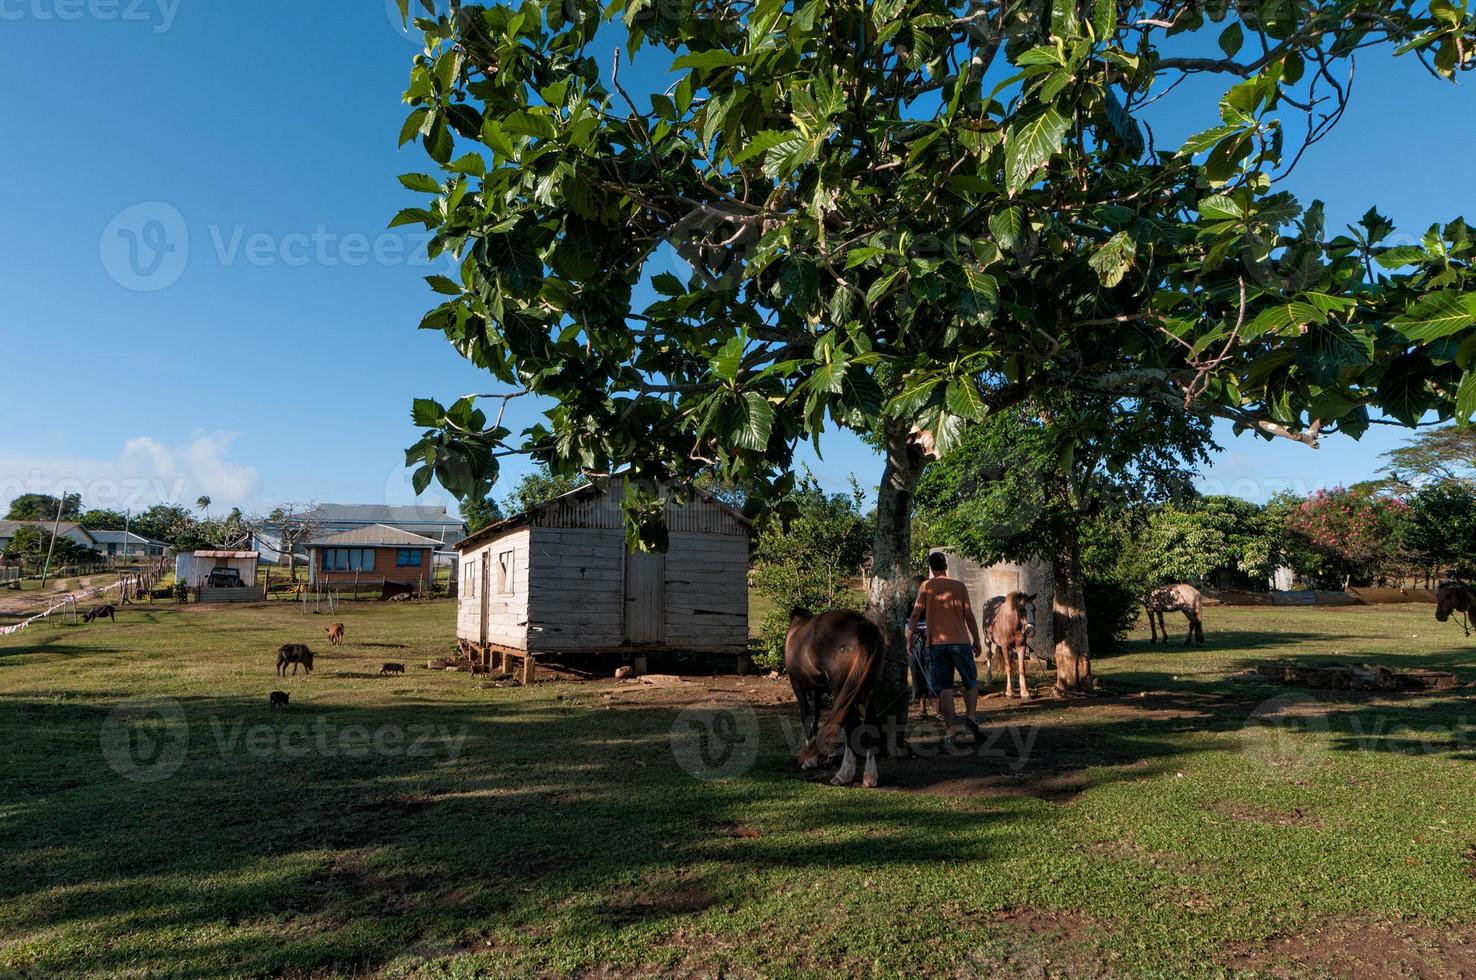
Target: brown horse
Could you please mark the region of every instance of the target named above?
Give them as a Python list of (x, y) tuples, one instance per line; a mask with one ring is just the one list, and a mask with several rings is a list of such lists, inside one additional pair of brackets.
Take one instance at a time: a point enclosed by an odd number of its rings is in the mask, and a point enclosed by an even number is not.
[[(882, 671), (884, 643), (880, 629), (861, 613), (849, 610), (834, 610), (816, 615), (798, 607), (792, 611), (785, 646), (785, 668), (798, 702), (806, 741), (798, 759), (802, 769), (816, 768), (839, 734), (843, 734), (844, 752), (842, 764), (831, 783), (846, 786), (854, 780), (856, 771), (856, 738), (863, 718), (871, 715), (871, 701)], [(863, 786), (872, 787), (878, 785), (875, 738), (866, 748)], [(833, 707), (824, 724), (820, 725), (821, 696), (828, 693), (834, 696)]]
[(1169, 640), (1163, 615), (1167, 612), (1180, 611), (1187, 617), (1189, 627), (1184, 646), (1193, 641), (1202, 646), (1204, 642), (1202, 619), (1202, 593), (1191, 585), (1181, 583), (1159, 587), (1150, 591), (1142, 601), (1147, 612), (1152, 634), (1151, 643), (1159, 643), (1160, 633), (1165, 644)]
[(995, 661), (1000, 660), (1005, 679), (1005, 697), (1012, 697), (1011, 653), (1016, 657), (1019, 680), (1019, 698), (1030, 698), (1031, 693), (1026, 680), (1025, 660), (1029, 653), (1029, 640), (1035, 635), (1034, 618), (1034, 605), (1037, 595), (1015, 591), (1003, 596), (992, 597), (985, 605), (981, 615), (981, 624), (986, 653), (986, 687), (990, 686)]
[(1456, 612), (1461, 612), (1461, 624), (1466, 636), (1471, 636), (1469, 621), (1470, 614), (1476, 610), (1476, 592), (1467, 584), (1457, 581), (1440, 581), (1436, 591), (1436, 617), (1439, 622), (1445, 622)]

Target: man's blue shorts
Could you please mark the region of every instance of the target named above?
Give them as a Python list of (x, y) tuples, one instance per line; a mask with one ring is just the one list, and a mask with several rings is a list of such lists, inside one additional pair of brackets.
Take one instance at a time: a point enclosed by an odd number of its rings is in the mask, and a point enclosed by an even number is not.
[(977, 670), (973, 654), (973, 647), (969, 644), (944, 644), (930, 646), (930, 665), (934, 688), (939, 691), (953, 688), (954, 673), (956, 668), (963, 688), (970, 689), (978, 686)]

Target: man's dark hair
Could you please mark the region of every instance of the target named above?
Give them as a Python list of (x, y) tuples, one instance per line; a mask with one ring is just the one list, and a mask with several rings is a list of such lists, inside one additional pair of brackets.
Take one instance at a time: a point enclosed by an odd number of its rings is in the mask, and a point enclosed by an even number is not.
[(928, 564), (931, 571), (939, 573), (946, 572), (948, 568), (948, 562), (945, 554), (941, 552), (931, 552), (928, 557)]

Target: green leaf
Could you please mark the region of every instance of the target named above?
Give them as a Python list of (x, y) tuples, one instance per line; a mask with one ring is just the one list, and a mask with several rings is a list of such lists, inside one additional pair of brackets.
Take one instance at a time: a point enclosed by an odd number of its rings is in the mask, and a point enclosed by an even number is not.
[(1239, 20), (1232, 22), (1220, 35), (1218, 41), (1220, 47), (1225, 54), (1227, 58), (1233, 58), (1242, 47), (1244, 40), (1244, 33)]
[(798, 139), (798, 134), (792, 131), (765, 130), (753, 135), (748, 141), (732, 158), (733, 164), (740, 164), (756, 156), (766, 153), (771, 149), (789, 140)]
[(402, 175), (398, 178), (402, 186), (412, 191), (438, 194), (443, 190), (441, 184), (431, 176), (419, 173), (411, 173)]
[(686, 290), (680, 279), (670, 272), (663, 272), (653, 277), (652, 286), (658, 293), (670, 297), (685, 296)]
[(1455, 412), (1456, 420), (1461, 424), (1468, 424), (1476, 410), (1476, 370), (1469, 370), (1464, 373), (1457, 391)]
[(991, 216), (988, 223), (990, 230), (1002, 250), (1014, 247), (1019, 240), (1023, 227), (1023, 210), (1017, 206), (1011, 206)]
[(1008, 192), (1013, 195), (1028, 186), (1036, 173), (1061, 147), (1063, 138), (1069, 126), (1069, 119), (1052, 105), (1044, 110), (1024, 119), (1016, 118), (1008, 127), (1005, 146), (1006, 162), (1006, 183)]
[(427, 398), (417, 398), (413, 400), (412, 413), (412, 420), (415, 425), (424, 428), (434, 428), (439, 426), (445, 415), (445, 408), (435, 400)]
[(1225, 125), (1209, 129), (1189, 137), (1180, 148), (1178, 155), (1182, 157), (1192, 156), (1211, 148), (1225, 138), (1242, 132), (1242, 126)]
[(435, 291), (444, 295), (460, 297), (463, 291), (459, 284), (443, 275), (433, 275), (424, 277)]
[(1447, 290), (1429, 294), (1409, 307), (1405, 313), (1393, 319), (1390, 323), (1411, 341), (1420, 342), (1433, 340), (1454, 334), (1476, 324), (1476, 293), (1463, 293)]
[(1115, 35), (1118, 21), (1116, 0), (1096, 0), (1093, 18), (1093, 28), (1097, 41), (1103, 41), (1109, 40)]
[(742, 400), (743, 412), (743, 420), (734, 434), (734, 441), (741, 448), (761, 452), (767, 448), (774, 421), (774, 411), (772, 406), (764, 396), (756, 392), (749, 391), (744, 393)]
[(739, 335), (729, 338), (709, 362), (712, 373), (721, 380), (732, 382), (738, 377), (746, 345), (744, 336)]
[(986, 415), (986, 409), (975, 383), (969, 379), (950, 381), (945, 394), (945, 403), (948, 411), (959, 417), (972, 421), (978, 421)]
[(1240, 219), (1245, 216), (1241, 206), (1228, 196), (1217, 194), (1202, 198), (1197, 207), (1202, 220), (1211, 220)]
[(1429, 400), (1426, 388), (1426, 378), (1428, 363), (1424, 359), (1405, 356), (1395, 361), (1384, 374), (1377, 387), (1377, 395), (1379, 406), (1386, 414), (1407, 425), (1414, 426), (1429, 408)]
[(1117, 286), (1133, 265), (1136, 253), (1136, 244), (1126, 232), (1118, 232), (1100, 247), (1088, 260), (1089, 266), (1096, 272), (1103, 285), (1109, 288)]
[(1281, 333), (1289, 328), (1324, 322), (1326, 315), (1315, 306), (1305, 302), (1293, 301), (1266, 308), (1241, 329), (1241, 338), (1247, 340), (1256, 339), (1268, 333)]

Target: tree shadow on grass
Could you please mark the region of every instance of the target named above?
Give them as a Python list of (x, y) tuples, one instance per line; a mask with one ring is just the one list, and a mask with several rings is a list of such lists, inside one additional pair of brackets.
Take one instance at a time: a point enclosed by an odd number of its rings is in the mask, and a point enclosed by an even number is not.
[[(414, 947), (461, 944), (494, 921), (538, 923), (553, 909), (578, 909), (600, 928), (617, 931), (654, 919), (696, 915), (709, 903), (732, 907), (752, 898), (752, 876), (766, 869), (925, 866), (999, 857), (1001, 837), (1053, 818), (1036, 797), (1066, 799), (1058, 789), (1076, 775), (1082, 787), (1117, 778), (1112, 766), (1160, 763), (1184, 751), (1174, 740), (1195, 723), (1191, 713), (1147, 727), (1110, 719), (1095, 730), (1090, 752), (1080, 747), (1080, 726), (1046, 730), (1026, 764), (1011, 772), (1008, 758), (949, 758), (940, 770), (920, 760), (885, 764), (890, 786), (926, 791), (950, 779), (1009, 775), (1013, 788), (968, 816), (970, 834), (960, 840), (958, 811), (932, 794), (818, 787), (798, 773), (772, 710), (756, 713), (762, 743), (753, 768), (725, 779), (697, 780), (679, 765), (669, 744), (676, 708), (421, 702), (368, 707), (316, 703), (273, 713), (262, 699), (179, 698), (183, 718), (119, 722), (114, 705), (23, 697), (0, 704), (0, 741), (14, 749), (1, 767), (0, 850), (0, 937), (28, 936), (28, 954), (10, 963), (43, 971), (104, 972), (149, 969), (181, 976), (373, 969)], [(153, 768), (182, 737), (186, 749), (169, 772)], [(757, 820), (763, 833), (734, 834), (734, 828)]]
[[(28, 940), (0, 962), (44, 972), (101, 973), (148, 970), (182, 976), (374, 971), (410, 950), (468, 950), (498, 927), (595, 950), (654, 923), (676, 923), (763, 899), (775, 869), (800, 869), (808, 878), (840, 869), (906, 869), (998, 860), (1021, 840), (1077, 819), (1063, 803), (1088, 788), (1164, 773), (1215, 744), (1192, 736), (1242, 728), (1257, 700), (1181, 692), (1017, 704), (990, 697), (981, 706), (986, 733), (1016, 729), (1022, 741), (1002, 741), (999, 752), (884, 762), (885, 793), (828, 787), (798, 772), (783, 727), (794, 714), (788, 705), (756, 709), (757, 755), (751, 768), (715, 779), (696, 779), (681, 765), (670, 740), (681, 706), (573, 704), (503, 699), (361, 705), (311, 702), (273, 713), (263, 700), (234, 697), (178, 699), (179, 716), (119, 716), (116, 702), (51, 700), (40, 692), (0, 701), (0, 830), (0, 938)], [(1354, 705), (1335, 705), (1331, 729), (1342, 732)], [(1028, 752), (1011, 754), (1033, 730)]]

